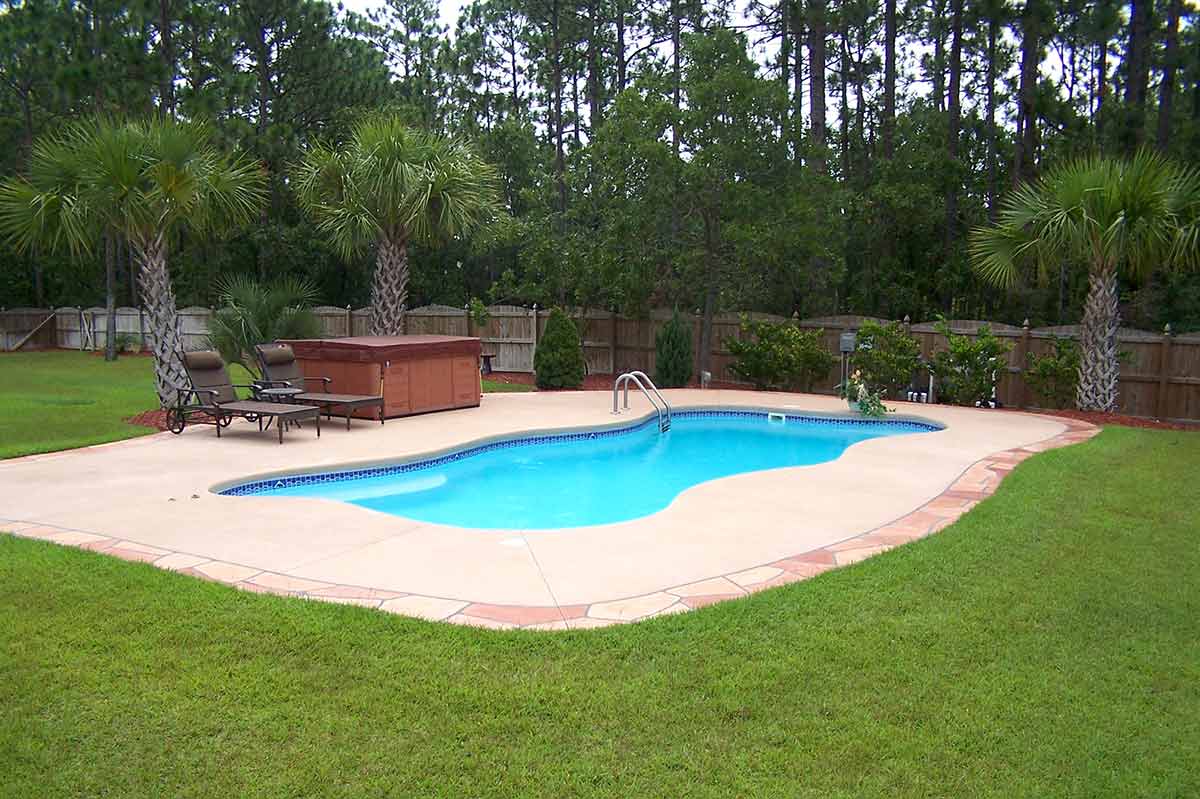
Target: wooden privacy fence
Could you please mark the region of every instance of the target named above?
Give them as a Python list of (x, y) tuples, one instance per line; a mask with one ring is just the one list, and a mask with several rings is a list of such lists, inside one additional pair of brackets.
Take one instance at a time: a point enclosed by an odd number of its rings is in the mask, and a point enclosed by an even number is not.
[[(3, 342), (3, 352), (17, 349), (60, 348), (86, 350), (104, 350), (107, 333), (107, 314), (103, 307), (85, 308), (62, 307), (57, 309), (16, 309), (0, 311), (0, 338)], [(207, 341), (208, 321), (214, 312), (209, 308), (190, 307), (178, 310), (185, 349), (202, 349)], [(131, 307), (117, 307), (114, 331), (122, 338), (126, 349), (139, 349), (143, 347), (146, 322), (140, 309)], [(45, 326), (34, 332), (33, 325), (45, 321)], [(31, 332), (35, 334), (27, 341), (22, 341), (22, 337)]]
[[(1122, 358), (1119, 391), (1120, 412), (1136, 416), (1176, 421), (1200, 421), (1200, 334), (1180, 335), (1123, 329), (1118, 333)], [(464, 308), (434, 305), (413, 309), (406, 316), (407, 333), (479, 336), (497, 371), (532, 372), (535, 351), (549, 315), (548, 311), (505, 305), (491, 306), (487, 323), (478, 327)], [(626, 318), (606, 311), (590, 310), (573, 314), (580, 326), (588, 373), (611, 374), (638, 369), (654, 374), (656, 337), (672, 313), (658, 309), (643, 319)], [(91, 350), (103, 349), (106, 332), (105, 310), (99, 308), (19, 309), (0, 311), (0, 337), (5, 349), (51, 347)], [(1013, 345), (1007, 357), (1009, 364), (996, 389), (1000, 400), (1007, 407), (1036, 407), (1037, 398), (1023, 380), (1028, 353), (1046, 354), (1052, 350), (1055, 337), (1078, 339), (1078, 326), (1033, 328), (991, 323), (992, 333)], [(724, 342), (741, 337), (741, 314), (715, 316), (710, 370), (715, 381), (738, 382), (729, 369), (733, 359)], [(326, 337), (367, 334), (369, 310), (323, 306), (314, 309)], [(823, 330), (826, 347), (837, 355), (840, 333), (856, 329), (870, 317), (843, 315), (796, 321), (802, 328)], [(206, 347), (207, 325), (212, 309), (192, 307), (179, 310), (185, 349)], [(145, 322), (138, 308), (117, 308), (116, 329), (137, 349), (143, 340)], [(920, 343), (922, 354), (927, 360), (947, 345), (932, 323), (909, 324), (904, 322)], [(697, 366), (701, 321), (696, 314), (679, 315), (690, 328)], [(956, 319), (948, 324), (957, 333), (972, 335), (986, 322)], [(837, 367), (813, 386), (818, 393), (833, 393), (839, 376)], [(786, 321), (784, 317), (756, 313), (745, 315), (759, 320)]]

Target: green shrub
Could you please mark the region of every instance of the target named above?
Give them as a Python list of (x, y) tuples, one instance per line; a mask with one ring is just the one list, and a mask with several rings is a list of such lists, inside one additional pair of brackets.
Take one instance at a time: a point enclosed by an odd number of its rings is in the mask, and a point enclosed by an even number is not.
[(490, 320), (490, 313), (488, 308), (478, 297), (472, 297), (469, 302), (468, 307), (468, 312), (474, 326), (478, 328), (482, 328), (486, 326)]
[(685, 387), (690, 381), (693, 374), (693, 355), (690, 329), (682, 322), (677, 311), (659, 332), (656, 338), (656, 366), (654, 380), (659, 387)]
[(857, 409), (862, 415), (874, 418), (881, 418), (892, 411), (885, 406), (879, 389), (873, 389), (861, 380), (861, 375), (857, 372), (853, 372), (844, 383), (839, 384), (839, 395), (844, 397), (849, 401), (851, 409)]
[(938, 381), (940, 397), (952, 404), (968, 406), (985, 403), (991, 399), (994, 385), (1007, 365), (1005, 354), (1011, 349), (1011, 345), (998, 339), (992, 334), (988, 325), (982, 325), (974, 338), (953, 333), (943, 319), (935, 328), (947, 339), (948, 349), (936, 354), (931, 368)]
[(866, 320), (857, 331), (855, 351), (851, 354), (851, 368), (860, 374), (862, 382), (870, 387), (894, 396), (906, 389), (920, 364), (920, 346), (917, 340), (906, 331), (900, 322), (892, 322), (885, 325)]
[(534, 364), (536, 385), (542, 389), (577, 388), (582, 385), (585, 372), (585, 365), (581, 341), (577, 326), (562, 309), (555, 308), (551, 312), (535, 353)]
[(1027, 368), (1024, 376), (1027, 384), (1039, 399), (1039, 404), (1043, 407), (1060, 409), (1069, 407), (1074, 404), (1081, 355), (1078, 344), (1072, 339), (1054, 337), (1053, 342), (1053, 351), (1046, 355), (1040, 356), (1031, 352), (1027, 354)]
[(828, 374), (836, 362), (834, 356), (824, 347), (822, 330), (806, 331), (790, 323), (775, 323), (742, 319), (741, 331), (754, 337), (750, 340), (726, 339), (726, 347), (736, 358), (730, 368), (737, 376), (752, 383), (759, 389), (790, 389), (811, 390), (813, 381)]
[(141, 340), (139, 336), (131, 332), (115, 333), (114, 342), (115, 354), (119, 355), (125, 352), (134, 352), (141, 348)]

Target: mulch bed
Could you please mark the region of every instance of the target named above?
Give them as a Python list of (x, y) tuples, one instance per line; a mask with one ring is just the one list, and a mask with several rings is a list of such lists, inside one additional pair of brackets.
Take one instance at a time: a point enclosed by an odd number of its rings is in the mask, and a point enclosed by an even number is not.
[[(118, 358), (132, 357), (145, 358), (152, 358), (155, 354), (149, 350), (126, 350), (118, 353)], [(105, 351), (103, 347), (90, 353), (93, 355), (102, 358), (105, 356)], [(64, 350), (67, 351), (75, 351), (73, 350)]]
[(145, 411), (134, 416), (125, 419), (124, 421), (132, 425), (150, 427), (162, 431), (167, 431), (167, 411), (162, 409)]
[(1113, 425), (1147, 429), (1174, 430), (1200, 432), (1200, 424), (1185, 424), (1131, 416), (1122, 414), (1080, 411), (1071, 409), (1062, 410), (1026, 411), (1033, 413), (1041, 413), (1084, 421), (1098, 426)]

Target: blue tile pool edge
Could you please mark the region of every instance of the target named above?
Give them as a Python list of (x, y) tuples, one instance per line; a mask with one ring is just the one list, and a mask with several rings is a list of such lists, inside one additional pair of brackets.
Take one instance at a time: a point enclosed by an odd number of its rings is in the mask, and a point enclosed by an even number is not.
[[(418, 455), (409, 460), (399, 460), (380, 465), (341, 469), (334, 471), (308, 472), (267, 477), (213, 486), (211, 492), (223, 496), (252, 496), (286, 487), (364, 479), (412, 472), (441, 465), (495, 450), (525, 445), (587, 440), (632, 434), (658, 421), (653, 413), (627, 425), (572, 429), (567, 433), (517, 434), (492, 440), (431, 456)], [(857, 427), (879, 427), (910, 432), (934, 432), (944, 429), (944, 425), (927, 420), (909, 417), (892, 420), (851, 416), (789, 413), (785, 411), (755, 408), (692, 408), (674, 411), (671, 418), (765, 418), (771, 415), (783, 415), (787, 424), (827, 424)]]

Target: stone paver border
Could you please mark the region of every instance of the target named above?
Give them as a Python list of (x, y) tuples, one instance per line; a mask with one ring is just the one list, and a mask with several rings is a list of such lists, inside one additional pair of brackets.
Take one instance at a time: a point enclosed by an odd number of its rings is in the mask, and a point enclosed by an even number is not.
[[(915, 510), (887, 524), (836, 543), (750, 568), (647, 594), (587, 604), (535, 606), (499, 605), (311, 580), (156, 547), (94, 532), (0, 519), (0, 527), (15, 536), (43, 540), (136, 561), (250, 591), (367, 607), (430, 620), (497, 629), (561, 630), (600, 627), (679, 613), (778, 586), (803, 580), (838, 567), (849, 565), (942, 530), (994, 492), (1002, 479), (1020, 463), (1034, 454), (1088, 440), (1100, 431), (1095, 425), (1064, 417), (1052, 417), (1066, 427), (1064, 432), (1037, 443), (996, 453), (974, 463), (942, 493)], [(100, 445), (106, 447), (136, 444), (147, 437)], [(63, 453), (53, 453), (30, 458), (53, 458)]]

